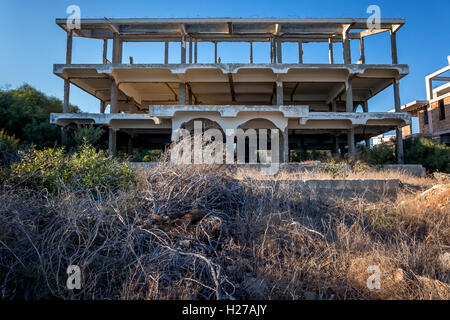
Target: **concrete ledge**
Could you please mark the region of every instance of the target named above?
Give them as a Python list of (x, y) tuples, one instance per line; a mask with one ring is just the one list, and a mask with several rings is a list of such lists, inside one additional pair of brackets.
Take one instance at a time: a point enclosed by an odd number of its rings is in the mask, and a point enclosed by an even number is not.
[(275, 181), (269, 180), (258, 181), (258, 182), (273, 188), (281, 192), (294, 192), (299, 194), (299, 196), (306, 197), (311, 200), (328, 201), (336, 198), (343, 199), (362, 198), (366, 201), (373, 202), (379, 201), (385, 199), (395, 200), (400, 186), (400, 180), (396, 179), (357, 179), (353, 180), (335, 179), (326, 179), (322, 180), (279, 180)]
[(214, 105), (149, 105), (149, 114), (154, 117), (169, 118), (173, 117), (176, 112), (219, 112), (222, 117), (236, 117), (239, 112), (281, 112), (285, 118), (298, 118), (307, 116), (309, 111), (309, 106), (292, 106), (256, 105), (220, 105), (222, 106)]
[(423, 177), (426, 175), (426, 171), (424, 167), (420, 164), (416, 165), (408, 164), (393, 164), (389, 165), (381, 165), (376, 167), (387, 170), (390, 170), (402, 172), (408, 174), (419, 177)]
[(370, 112), (366, 113), (356, 112), (351, 113), (345, 112), (310, 112), (307, 117), (300, 118), (300, 125), (305, 125), (310, 120), (346, 120), (350, 121), (354, 125), (365, 125), (368, 121), (375, 120), (391, 120), (398, 121), (399, 124), (407, 125), (411, 124), (411, 115), (407, 113), (399, 112), (400, 113), (386, 112)]
[(64, 125), (73, 121), (83, 121), (87, 123), (93, 123), (101, 125), (109, 125), (112, 120), (152, 120), (156, 124), (160, 124), (160, 120), (147, 114), (109, 113), (51, 113), (50, 116), (50, 124)]

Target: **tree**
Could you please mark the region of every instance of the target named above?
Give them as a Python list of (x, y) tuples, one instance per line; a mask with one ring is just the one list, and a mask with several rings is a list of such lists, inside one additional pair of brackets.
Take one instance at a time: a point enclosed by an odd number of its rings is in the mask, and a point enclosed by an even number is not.
[[(55, 125), (49, 123), (50, 112), (62, 112), (62, 101), (54, 97), (50, 97), (30, 86), (26, 84), (16, 89), (0, 89), (0, 128), (5, 129), (8, 134), (13, 135), (25, 144), (34, 144), (39, 147), (44, 147), (53, 146), (60, 142), (60, 129)], [(70, 107), (71, 112), (79, 112), (79, 108), (72, 105)]]

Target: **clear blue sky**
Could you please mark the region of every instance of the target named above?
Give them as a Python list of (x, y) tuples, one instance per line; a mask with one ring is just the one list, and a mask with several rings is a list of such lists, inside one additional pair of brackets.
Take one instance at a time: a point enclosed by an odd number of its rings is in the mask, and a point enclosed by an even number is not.
[[(417, 99), (425, 99), (425, 87), (424, 76), (446, 65), (446, 58), (450, 53), (450, 0), (400, 0), (392, 1), (358, 0), (352, 1), (322, 0), (296, 1), (272, 0), (181, 1), (173, 0), (167, 1), (141, 0), (137, 1), (89, 0), (52, 1), (20, 0), (0, 0), (0, 86), (10, 85), (14, 88), (26, 82), (47, 94), (63, 98), (63, 81), (52, 73), (53, 63), (64, 63), (65, 59), (66, 33), (55, 24), (55, 18), (67, 18), (66, 8), (73, 4), (80, 6), (82, 18), (158, 18), (167, 17), (317, 17), (364, 18), (370, 15), (365, 11), (370, 4), (377, 4), (381, 9), (382, 18), (406, 18), (406, 24), (399, 32), (397, 37), (399, 62), (410, 65), (410, 74), (400, 82), (401, 104)], [(88, 39), (74, 38), (73, 63), (101, 63), (101, 41)], [(162, 45), (154, 44), (131, 44), (124, 47), (124, 62), (131, 54), (136, 62), (162, 62)], [(390, 43), (387, 33), (367, 41), (366, 48), (366, 59), (368, 63), (381, 63), (390, 61)], [(98, 112), (98, 101), (77, 88), (71, 87), (71, 102), (87, 112)], [(247, 60), (248, 49), (242, 45), (224, 45), (218, 48), (223, 62), (232, 61), (238, 62)], [(393, 108), (392, 89), (388, 88), (370, 101), (370, 111), (386, 111)], [(305, 46), (305, 62), (320, 62), (327, 57), (327, 48), (319, 44)], [(204, 44), (199, 47), (199, 62), (207, 62), (212, 56), (212, 46)], [(262, 62), (268, 58), (268, 51), (261, 46), (255, 51), (255, 62)], [(283, 53), (284, 62), (295, 61), (296, 53), (288, 44)], [(358, 59), (357, 43), (353, 40), (352, 50), (353, 62)], [(179, 53), (172, 48), (174, 55)]]

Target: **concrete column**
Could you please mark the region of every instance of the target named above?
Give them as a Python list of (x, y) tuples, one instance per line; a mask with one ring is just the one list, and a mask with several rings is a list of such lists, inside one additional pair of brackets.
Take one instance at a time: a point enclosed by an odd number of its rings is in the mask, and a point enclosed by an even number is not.
[(365, 144), (368, 149), (370, 146), (370, 138), (367, 138), (366, 136), (365, 140)]
[(352, 85), (352, 81), (350, 78), (347, 83), (346, 94), (346, 112), (353, 112), (353, 98)]
[(279, 81), (277, 81), (276, 84), (276, 105), (283, 105), (284, 101), (283, 92), (283, 83)]
[(364, 37), (361, 37), (360, 40), (360, 59), (362, 64), (365, 64), (365, 50)]
[(214, 60), (215, 62), (213, 63), (217, 64), (218, 61), (217, 56), (217, 42), (214, 42)]
[(198, 42), (199, 41), (195, 40), (194, 49), (194, 63), (197, 64), (198, 50)]
[(270, 52), (271, 64), (274, 64), (276, 59), (276, 55), (275, 51), (276, 51), (274, 43), (274, 39), (273, 36), (270, 40)]
[(103, 113), (105, 112), (106, 106), (106, 102), (101, 100), (100, 101), (100, 113), (104, 114)]
[(402, 132), (401, 128), (397, 128), (396, 131), (396, 148), (397, 160), (398, 164), (404, 164), (404, 154), (403, 141)]
[(330, 111), (334, 112), (338, 112), (336, 111), (337, 109), (337, 105), (336, 100), (332, 100), (331, 105), (332, 103), (332, 110)]
[(299, 64), (303, 64), (303, 43), (304, 42), (300, 41), (298, 43), (298, 48), (299, 60)]
[(351, 64), (351, 54), (350, 41), (348, 37), (348, 33), (344, 31), (343, 36), (343, 52), (344, 64)]
[(164, 62), (166, 64), (168, 64), (169, 54), (169, 43), (167, 40), (165, 43), (165, 47)]
[(288, 131), (288, 127), (286, 127), (283, 132), (283, 161), (284, 163), (288, 163), (289, 161), (289, 140)]
[(192, 64), (193, 50), (193, 44), (192, 46), (193, 42), (191, 36), (189, 39), (189, 64)]
[(399, 80), (395, 79), (393, 81), (394, 98), (395, 108), (395, 112), (401, 112), (401, 106), (399, 90)]
[(392, 60), (392, 64), (398, 64), (397, 48), (396, 39), (396, 33), (391, 31), (390, 33), (391, 39), (391, 50)]
[(276, 52), (277, 50), (277, 63), (281, 64), (282, 62), (282, 42), (280, 38), (278, 37), (277, 36), (276, 43), (277, 47)]
[(334, 64), (334, 56), (333, 47), (333, 43), (331, 38), (328, 39), (329, 47), (329, 62), (330, 64)]
[(179, 100), (179, 104), (181, 105), (185, 105), (186, 103), (186, 84), (181, 82), (179, 84), (179, 95), (178, 93)]
[(336, 155), (340, 154), (339, 153), (339, 136), (334, 136), (334, 144), (333, 153)]
[[(400, 165), (404, 163), (404, 156), (403, 141), (402, 132), (401, 128), (397, 128), (396, 131), (396, 147), (397, 161)], [(395, 112), (401, 112), (401, 105), (399, 89), (399, 80), (395, 79), (394, 78), (393, 84), (394, 92), (395, 108)]]
[(105, 39), (103, 41), (103, 53), (102, 58), (103, 64), (107, 64), (107, 47), (108, 41), (109, 40)]
[(113, 79), (111, 84), (110, 101), (110, 113), (118, 113), (118, 96), (119, 92), (118, 91), (118, 87)]
[(112, 155), (113, 154), (117, 151), (116, 150), (117, 132), (111, 128), (109, 128), (109, 151)]
[(368, 101), (364, 101), (362, 104), (363, 112), (366, 112), (367, 114), (368, 110)]
[(113, 52), (112, 63), (115, 64), (121, 64), (122, 62), (122, 45), (119, 37), (117, 33), (114, 33), (113, 36)]
[(249, 63), (252, 64), (253, 64), (253, 42), (250, 42), (250, 54)]
[(181, 39), (181, 63), (184, 64), (186, 63), (186, 41), (185, 36), (182, 36)]
[(132, 137), (133, 139), (132, 135), (128, 135), (128, 139), (127, 150), (128, 155), (132, 155), (133, 153), (133, 142)]
[(353, 158), (355, 158), (356, 154), (355, 139), (354, 133), (354, 129), (353, 127), (349, 129), (348, 136), (348, 147), (349, 155)]
[[(63, 113), (68, 113), (70, 110), (70, 83), (68, 79), (64, 81), (64, 92)], [(71, 64), (72, 62), (72, 30), (71, 30), (67, 32), (67, 38), (66, 57), (66, 64)]]

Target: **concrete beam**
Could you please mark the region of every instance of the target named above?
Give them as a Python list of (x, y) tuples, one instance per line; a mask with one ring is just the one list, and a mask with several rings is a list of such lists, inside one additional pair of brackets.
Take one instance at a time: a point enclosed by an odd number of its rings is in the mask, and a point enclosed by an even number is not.
[(215, 112), (219, 113), (221, 117), (228, 118), (236, 118), (240, 112), (259, 112), (263, 113), (272, 112), (281, 113), (286, 118), (297, 118), (307, 117), (309, 108), (308, 106), (294, 105), (296, 106), (255, 105), (225, 105), (221, 106), (217, 105), (194, 105), (196, 106), (188, 105), (149, 105), (149, 112), (150, 116), (160, 118), (173, 118), (177, 112), (209, 112), (207, 113)]

